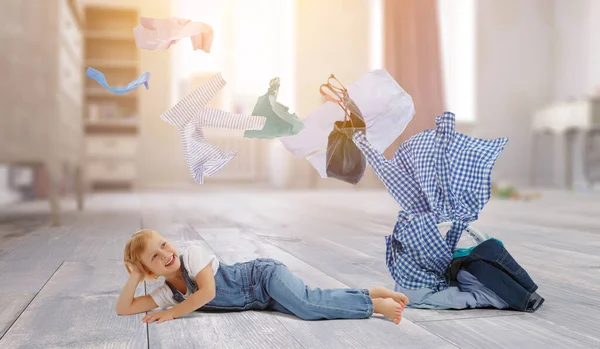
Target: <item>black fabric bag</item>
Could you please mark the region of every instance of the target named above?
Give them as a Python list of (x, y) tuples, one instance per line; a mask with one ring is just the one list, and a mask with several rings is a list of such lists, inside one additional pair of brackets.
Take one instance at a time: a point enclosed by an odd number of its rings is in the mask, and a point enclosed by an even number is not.
[(366, 159), (361, 150), (355, 144), (352, 138), (353, 134), (360, 130), (365, 131), (366, 127), (365, 123), (361, 117), (354, 112), (350, 112), (350, 115), (345, 117), (344, 121), (338, 121), (334, 123), (333, 131), (329, 134), (326, 155), (326, 173), (329, 178), (335, 178), (351, 184), (357, 184), (363, 176), (366, 166)]

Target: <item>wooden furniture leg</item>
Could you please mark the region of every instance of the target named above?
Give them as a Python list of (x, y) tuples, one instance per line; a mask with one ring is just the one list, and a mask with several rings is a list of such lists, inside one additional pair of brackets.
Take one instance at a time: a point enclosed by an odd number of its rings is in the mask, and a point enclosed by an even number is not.
[(75, 166), (75, 186), (77, 206), (78, 210), (81, 211), (84, 209), (84, 183), (83, 166), (79, 164)]
[(60, 172), (56, 163), (54, 162), (50, 162), (46, 164), (48, 171), (49, 187), (48, 185), (49, 195), (48, 194), (51, 212), (51, 225), (54, 227), (61, 225), (60, 198), (59, 188), (60, 182)]
[(586, 179), (590, 188), (596, 188), (600, 180), (598, 168), (600, 167), (600, 153), (596, 144), (600, 143), (595, 140), (600, 136), (600, 128), (596, 127), (592, 127), (591, 129), (587, 131), (586, 140), (585, 158), (584, 170)]

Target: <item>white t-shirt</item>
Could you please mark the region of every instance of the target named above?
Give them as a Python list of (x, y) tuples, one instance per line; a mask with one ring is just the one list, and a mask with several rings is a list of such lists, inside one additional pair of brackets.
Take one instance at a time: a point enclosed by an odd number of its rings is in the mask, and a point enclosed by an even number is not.
[[(199, 245), (188, 246), (182, 253), (184, 264), (189, 276), (194, 279), (200, 271), (210, 264), (213, 271), (213, 275), (217, 273), (219, 266), (219, 262), (215, 255), (210, 250)], [(173, 293), (166, 283), (163, 282), (160, 286), (150, 292), (150, 295), (158, 306), (161, 308), (167, 308), (176, 305), (177, 303), (173, 298)], [(185, 299), (193, 293), (188, 289), (184, 297)]]

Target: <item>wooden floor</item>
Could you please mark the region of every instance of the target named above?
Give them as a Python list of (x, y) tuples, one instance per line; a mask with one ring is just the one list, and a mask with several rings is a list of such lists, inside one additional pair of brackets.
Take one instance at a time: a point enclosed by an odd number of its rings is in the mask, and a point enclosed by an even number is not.
[[(121, 260), (124, 243), (133, 232), (143, 227), (155, 228), (181, 248), (192, 243), (209, 246), (224, 262), (242, 261), (262, 256), (280, 259), (313, 287), (367, 287), (380, 284), (393, 287), (384, 260), (385, 250), (384, 237), (392, 230), (398, 208), (385, 192), (276, 192), (254, 191), (223, 192), (204, 190), (191, 193), (104, 194), (90, 197), (85, 212), (78, 213), (72, 200), (65, 200), (63, 207), (66, 211), (63, 227), (49, 228), (46, 202), (31, 203), (3, 208), (0, 217), (0, 348), (371, 348), (600, 348), (600, 195), (546, 192), (540, 200), (529, 202), (491, 200), (476, 225), (503, 241), (511, 253), (525, 268), (539, 285), (539, 292), (547, 301), (535, 314), (490, 310), (440, 311), (407, 309), (399, 326), (377, 316), (368, 320), (304, 321), (285, 315), (268, 312), (249, 312), (218, 314), (198, 313), (158, 325), (141, 323), (142, 315), (118, 317), (114, 310), (118, 292), (128, 277)], [(147, 292), (156, 285), (148, 283), (137, 288), (138, 295)]]

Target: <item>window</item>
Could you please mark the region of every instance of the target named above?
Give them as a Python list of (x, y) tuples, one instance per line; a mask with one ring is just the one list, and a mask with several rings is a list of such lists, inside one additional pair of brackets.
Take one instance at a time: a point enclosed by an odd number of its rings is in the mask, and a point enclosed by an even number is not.
[[(191, 46), (178, 44), (179, 51), (177, 54), (175, 75), (179, 81), (187, 79), (194, 74), (206, 72), (222, 72), (228, 83), (225, 109), (236, 109), (240, 107), (245, 111), (253, 106), (257, 98), (267, 90), (269, 82), (273, 77), (280, 77), (282, 85), (278, 99), (290, 107), (290, 111), (294, 109), (294, 44), (294, 13), (295, 1), (267, 0), (179, 0), (179, 7), (175, 10), (176, 16), (203, 21), (213, 26), (215, 37), (211, 53), (207, 54), (201, 51), (193, 52)], [(192, 14), (199, 14), (194, 18)]]
[[(475, 53), (476, 27), (475, 20), (476, 0), (438, 0), (438, 18), (442, 59), (443, 85), (446, 109), (455, 113), (457, 121), (468, 122), (475, 122), (475, 100), (476, 96), (475, 87), (476, 57)], [(393, 0), (369, 0), (371, 11), (371, 69), (384, 67), (383, 56), (383, 1), (395, 1)]]
[(442, 64), (444, 93), (446, 100), (446, 109), (456, 114), (456, 120), (460, 122), (475, 122), (476, 74), (476, 4), (476, 0), (438, 0), (438, 7), (439, 27), (442, 57)]
[(191, 20), (204, 22), (212, 26), (216, 36), (209, 54), (199, 50), (194, 52), (189, 40), (185, 39), (174, 45), (170, 49), (176, 52), (175, 66), (178, 78), (188, 78), (194, 74), (198, 73), (219, 71), (223, 68), (222, 65), (223, 51), (224, 51), (222, 14), (224, 9), (224, 1), (202, 0), (180, 0), (173, 2), (177, 5), (174, 10), (174, 16)]
[(384, 38), (383, 27), (383, 0), (368, 0), (370, 3), (370, 19), (371, 23), (370, 28), (371, 54), (370, 59), (371, 63), (370, 65), (372, 70), (381, 68), (384, 66), (383, 55), (383, 42)]

